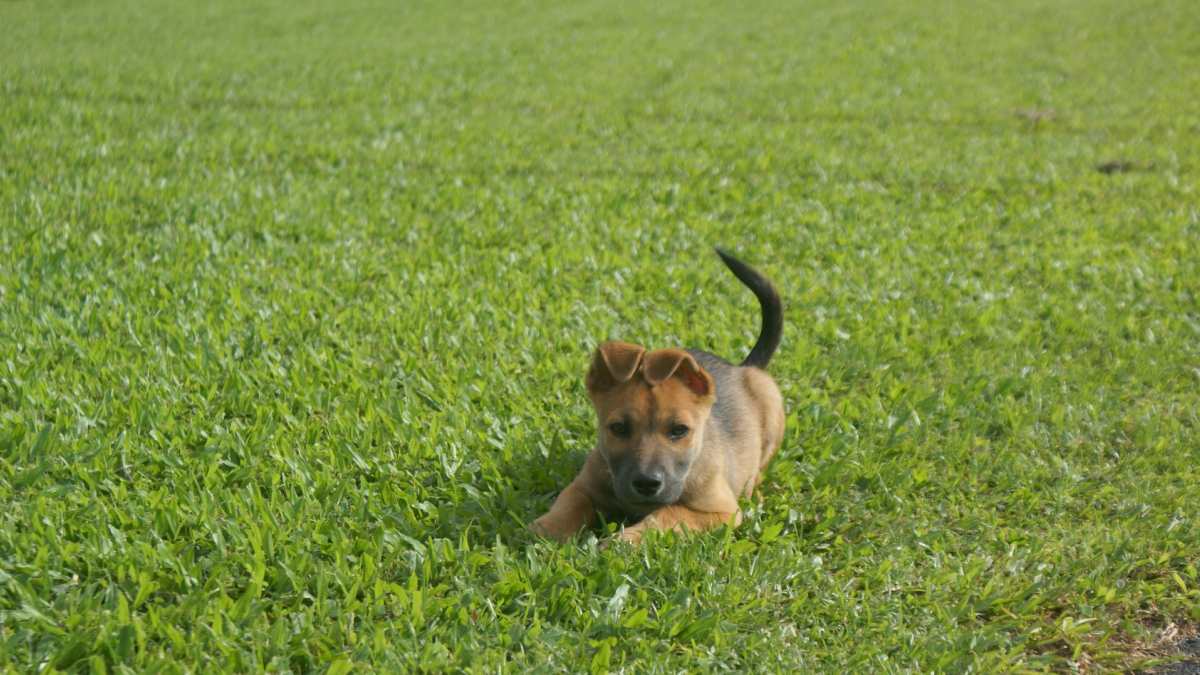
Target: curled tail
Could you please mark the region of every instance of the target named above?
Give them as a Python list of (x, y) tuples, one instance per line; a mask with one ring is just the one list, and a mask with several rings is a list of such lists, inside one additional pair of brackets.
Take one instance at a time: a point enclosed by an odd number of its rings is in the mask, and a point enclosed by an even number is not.
[(759, 301), (762, 313), (762, 327), (757, 341), (749, 354), (741, 364), (743, 366), (754, 366), (764, 370), (770, 362), (780, 343), (783, 331), (783, 309), (781, 299), (772, 281), (745, 263), (719, 248), (715, 248), (716, 252), (736, 277), (752, 291)]

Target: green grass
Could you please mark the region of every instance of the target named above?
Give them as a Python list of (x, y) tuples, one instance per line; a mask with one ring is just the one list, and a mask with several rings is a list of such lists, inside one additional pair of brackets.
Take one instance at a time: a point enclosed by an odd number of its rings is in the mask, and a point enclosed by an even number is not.
[[(978, 672), (1131, 668), (1167, 624), (1200, 620), (1200, 308), (1200, 15), (1189, 0), (953, 3), (481, 2), (176, 2), (17, 0), (0, 6), (0, 668), (17, 672), (577, 671)], [(607, 339), (702, 348), (739, 359), (757, 334), (757, 307), (708, 247), (727, 246), (776, 279), (789, 312), (783, 347), (772, 365), (789, 409), (788, 436), (741, 528), (688, 538), (654, 536), (636, 551), (599, 552), (594, 539), (554, 547), (523, 532), (578, 470), (595, 432), (581, 382), (594, 344)]]

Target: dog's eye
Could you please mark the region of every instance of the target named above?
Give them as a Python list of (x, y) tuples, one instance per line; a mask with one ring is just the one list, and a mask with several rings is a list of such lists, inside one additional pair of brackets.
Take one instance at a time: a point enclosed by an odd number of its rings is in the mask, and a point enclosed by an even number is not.
[(679, 424), (672, 428), (669, 433), (669, 437), (674, 440), (682, 438), (689, 432), (689, 428), (685, 425)]
[(617, 422), (610, 425), (609, 429), (612, 434), (620, 438), (626, 438), (630, 434), (628, 425), (620, 422)]

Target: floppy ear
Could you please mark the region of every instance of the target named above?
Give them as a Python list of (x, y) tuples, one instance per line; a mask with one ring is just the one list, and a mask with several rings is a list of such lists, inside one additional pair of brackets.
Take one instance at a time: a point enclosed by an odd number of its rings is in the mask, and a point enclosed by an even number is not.
[(706, 399), (714, 395), (715, 385), (709, 373), (702, 368), (688, 352), (674, 348), (646, 353), (641, 360), (644, 377), (651, 386), (655, 386), (674, 376), (679, 377), (691, 392), (701, 399)]
[(585, 384), (589, 394), (604, 392), (631, 378), (636, 371), (645, 352), (645, 348), (633, 344), (616, 342), (601, 343), (596, 350), (592, 365), (585, 378)]

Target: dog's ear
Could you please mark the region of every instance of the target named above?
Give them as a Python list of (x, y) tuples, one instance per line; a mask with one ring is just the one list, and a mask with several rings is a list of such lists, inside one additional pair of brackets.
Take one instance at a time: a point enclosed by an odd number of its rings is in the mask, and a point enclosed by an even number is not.
[(601, 343), (596, 350), (592, 365), (587, 374), (585, 384), (589, 394), (604, 392), (631, 378), (640, 364), (645, 349), (639, 345), (617, 342)]
[(655, 386), (674, 376), (679, 377), (691, 392), (703, 400), (714, 395), (715, 385), (710, 374), (702, 368), (687, 351), (675, 349), (665, 349), (646, 353), (642, 359), (642, 368), (644, 377), (651, 386)]

